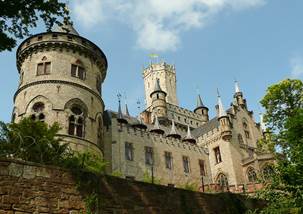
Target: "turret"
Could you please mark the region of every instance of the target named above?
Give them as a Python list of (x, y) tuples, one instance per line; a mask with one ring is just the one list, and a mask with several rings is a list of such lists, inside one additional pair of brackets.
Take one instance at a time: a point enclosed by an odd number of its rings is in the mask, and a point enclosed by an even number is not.
[(270, 141), (271, 139), (271, 135), (270, 131), (266, 128), (266, 126), (264, 122), (263, 114), (261, 112), (260, 115), (260, 125), (263, 136), (264, 139)]
[(209, 117), (208, 113), (209, 109), (205, 106), (204, 105), (203, 103), (200, 95), (198, 95), (197, 99), (197, 103), (196, 107), (194, 111), (195, 113), (200, 115), (202, 122), (205, 123), (209, 121)]
[(218, 117), (219, 125), (221, 133), (221, 136), (223, 140), (230, 141), (230, 140), (232, 137), (232, 132), (230, 120), (225, 110), (220, 96), (218, 91), (218, 106), (217, 104)]
[(172, 120), (172, 125), (170, 133), (166, 136), (169, 137), (177, 139), (181, 139), (181, 135), (177, 133), (174, 120)]
[(247, 108), (246, 104), (246, 100), (244, 99), (243, 94), (240, 89), (238, 81), (235, 81), (235, 91), (234, 98), (237, 105), (242, 107), (243, 108)]
[(159, 118), (166, 118), (167, 116), (167, 110), (166, 97), (167, 93), (163, 91), (160, 86), (160, 80), (158, 79), (156, 79), (154, 90), (150, 95), (150, 96), (152, 99), (152, 112)]
[(186, 136), (183, 140), (183, 142), (187, 142), (192, 144), (196, 144), (196, 139), (193, 138), (191, 134), (191, 131), (189, 126), (188, 124), (187, 131), (187, 135)]
[(161, 135), (165, 133), (166, 132), (162, 129), (161, 129), (158, 118), (156, 115), (155, 118), (154, 124), (153, 128), (149, 131), (153, 133), (161, 134)]

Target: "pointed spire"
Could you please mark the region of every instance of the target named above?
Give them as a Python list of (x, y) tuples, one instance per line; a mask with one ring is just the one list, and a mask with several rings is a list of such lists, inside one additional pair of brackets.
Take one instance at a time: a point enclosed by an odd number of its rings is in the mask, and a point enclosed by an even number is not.
[(192, 137), (191, 132), (189, 125), (187, 126), (188, 130), (187, 128), (187, 134), (183, 141), (195, 144), (196, 142), (196, 140)]
[(200, 94), (199, 94), (197, 98), (197, 104), (196, 108), (205, 107), (202, 101)]
[(238, 81), (236, 79), (235, 81), (235, 93), (240, 93), (241, 92)]
[(182, 137), (177, 133), (174, 120), (172, 120), (172, 125), (170, 133), (166, 136), (169, 137), (171, 137), (179, 139)]
[(119, 94), (117, 95), (118, 99), (118, 104), (119, 102), (118, 107), (118, 113), (117, 118), (118, 122), (123, 123), (128, 123), (126, 119), (124, 117), (122, 113), (121, 104), (121, 94)]
[(79, 34), (75, 29), (73, 26), (73, 25), (70, 21), (66, 20), (64, 20), (62, 24), (63, 25), (59, 25), (54, 28), (54, 32), (59, 32), (71, 34), (79, 36)]
[(154, 127), (149, 131), (154, 132), (159, 134), (163, 134), (166, 132), (160, 128), (159, 120), (158, 119), (157, 115), (155, 115)]
[(125, 103), (125, 114), (127, 117), (131, 117), (130, 116), (127, 103)]
[(162, 91), (161, 87), (160, 86), (160, 81), (157, 77), (155, 84), (154, 92), (155, 91)]
[(137, 118), (137, 121), (132, 125), (133, 127), (146, 130), (147, 128), (147, 127), (144, 123), (142, 119), (140, 113)]
[(218, 118), (222, 117), (227, 116), (227, 114), (225, 110), (220, 96), (219, 91), (217, 88), (218, 105), (218, 109), (219, 107), (218, 112)]

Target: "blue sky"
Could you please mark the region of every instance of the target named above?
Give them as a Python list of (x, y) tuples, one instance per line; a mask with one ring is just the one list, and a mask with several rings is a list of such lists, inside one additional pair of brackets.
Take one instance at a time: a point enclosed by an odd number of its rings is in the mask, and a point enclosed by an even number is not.
[[(98, 45), (107, 56), (109, 65), (108, 72), (103, 88), (103, 97), (107, 109), (117, 109), (117, 93), (126, 94), (131, 114), (136, 115), (138, 112), (136, 103), (139, 98), (143, 104), (144, 99), (142, 75), (142, 66), (149, 65), (149, 53), (157, 53), (166, 63), (176, 64), (177, 76), (177, 89), (180, 105), (189, 109), (194, 109), (198, 89), (205, 104), (210, 108), (210, 115), (214, 116), (214, 107), (216, 103), (216, 87), (220, 90), (223, 102), (226, 108), (231, 103), (234, 90), (234, 78), (238, 80), (244, 95), (247, 99), (249, 108), (254, 111), (258, 121), (258, 113), (262, 110), (259, 103), (269, 85), (286, 78), (303, 78), (303, 30), (302, 26), (303, 16), (303, 0), (166, 0), (122, 0), (75, 0), (70, 3), (70, 8), (75, 27), (82, 36), (87, 38)], [(0, 110), (0, 120), (9, 122), (13, 105), (12, 99), (18, 85), (18, 76), (15, 60), (15, 49), (11, 52), (0, 52), (0, 63), (2, 70), (0, 97), (1, 101)], [(32, 32), (40, 32), (45, 29), (41, 26)]]

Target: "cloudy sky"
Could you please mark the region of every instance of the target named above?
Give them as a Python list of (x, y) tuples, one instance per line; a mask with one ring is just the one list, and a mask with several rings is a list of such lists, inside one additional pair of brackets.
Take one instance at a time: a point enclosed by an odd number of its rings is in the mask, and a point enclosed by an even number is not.
[[(255, 117), (262, 109), (258, 103), (265, 93), (267, 86), (286, 78), (303, 78), (303, 0), (297, 0), (132, 0), (72, 0), (69, 4), (75, 27), (81, 35), (96, 43), (106, 54), (109, 64), (108, 74), (103, 87), (103, 96), (107, 109), (117, 109), (117, 92), (123, 94), (129, 105), (132, 114), (138, 114), (136, 101), (141, 99), (143, 109), (144, 99), (142, 73), (142, 67), (147, 66), (150, 61), (148, 54), (153, 53), (159, 54), (159, 59), (176, 66), (178, 95), (181, 106), (191, 109), (195, 108), (195, 100), (198, 92), (202, 95), (203, 101), (211, 111), (211, 116), (214, 116), (214, 106), (216, 102), (216, 87), (220, 90), (224, 104), (227, 108), (232, 100), (234, 79), (237, 79), (244, 94), (248, 101), (249, 108), (255, 112)], [(18, 84), (18, 77), (15, 65), (15, 51), (0, 53), (0, 63), (2, 72), (0, 97), (1, 101), (0, 112), (0, 120), (9, 121), (13, 105), (12, 98)], [(41, 26), (32, 32), (40, 32), (45, 29)]]

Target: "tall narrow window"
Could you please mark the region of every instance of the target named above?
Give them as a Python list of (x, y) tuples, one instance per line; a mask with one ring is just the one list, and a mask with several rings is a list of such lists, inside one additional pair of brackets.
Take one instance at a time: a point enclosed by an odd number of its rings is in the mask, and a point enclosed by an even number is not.
[(74, 106), (71, 108), (71, 112), (72, 114), (69, 118), (69, 124), (68, 133), (69, 135), (73, 135), (79, 137), (84, 137), (84, 114), (80, 107), (76, 106)]
[(190, 173), (190, 168), (189, 157), (185, 156), (184, 155), (182, 159), (183, 159), (184, 174), (185, 173)]
[(71, 75), (72, 77), (76, 77), (82, 80), (86, 79), (85, 78), (85, 71), (84, 67), (83, 67), (79, 65), (72, 64), (71, 67)]
[(131, 161), (135, 160), (134, 159), (133, 144), (131, 143), (126, 142), (125, 145), (125, 159)]
[(217, 164), (221, 162), (222, 162), (221, 154), (220, 151), (219, 147), (215, 147), (217, 148), (214, 148), (215, 159)]
[(220, 186), (222, 190), (225, 190), (223, 189), (229, 186), (227, 176), (222, 173), (218, 175), (217, 182), (219, 186)]
[(37, 66), (37, 75), (43, 75), (50, 74), (51, 72), (51, 62), (45, 62), (41, 63), (38, 63)]
[(165, 163), (166, 169), (172, 169), (172, 153), (170, 152), (165, 152)]
[(245, 135), (246, 138), (250, 138), (250, 134), (248, 125), (246, 121), (243, 122), (243, 127)]
[(200, 174), (201, 176), (205, 176), (206, 175), (205, 166), (205, 161), (203, 160), (199, 160)]
[(153, 148), (151, 147), (145, 147), (145, 163), (148, 165), (153, 165)]

